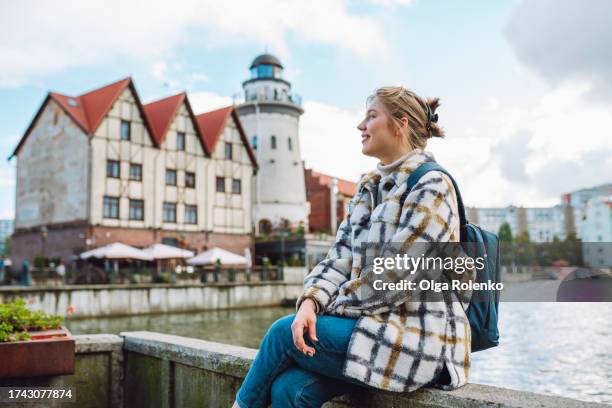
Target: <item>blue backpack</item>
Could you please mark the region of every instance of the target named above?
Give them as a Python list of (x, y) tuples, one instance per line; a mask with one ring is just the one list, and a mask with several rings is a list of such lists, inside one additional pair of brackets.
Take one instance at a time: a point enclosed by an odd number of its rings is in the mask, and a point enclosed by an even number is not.
[[(445, 169), (435, 162), (426, 162), (419, 166), (408, 178), (408, 188), (402, 197), (401, 203), (423, 175), (430, 171), (436, 170), (445, 173), (451, 180), (456, 191), (460, 221), (460, 242), (465, 243), (471, 243), (476, 250), (477, 254), (471, 256), (486, 257), (487, 261), (484, 268), (478, 271), (475, 282), (482, 283), (490, 282), (495, 283), (501, 282), (500, 270), (499, 243), (497, 235), (487, 231), (467, 221), (464, 207), (460, 192), (454, 179)], [(499, 291), (480, 290), (476, 299), (473, 295), (466, 313), (471, 329), (471, 351), (475, 352), (497, 346), (499, 342), (498, 317), (499, 299)]]

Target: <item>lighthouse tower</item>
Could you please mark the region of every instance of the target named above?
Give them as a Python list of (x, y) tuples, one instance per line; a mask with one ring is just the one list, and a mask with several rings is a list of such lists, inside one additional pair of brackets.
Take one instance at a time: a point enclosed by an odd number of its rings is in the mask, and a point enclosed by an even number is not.
[(255, 58), (250, 67), (250, 78), (243, 82), (244, 102), (237, 106), (244, 129), (250, 140), (257, 157), (259, 169), (253, 180), (253, 219), (256, 234), (267, 233), (280, 228), (296, 229), (301, 223), (307, 232), (310, 207), (306, 198), (304, 172), (301, 157), (298, 128), (300, 116), (303, 112), (300, 96), (291, 91), (291, 83), (283, 78), (283, 66), (278, 58), (266, 53)]

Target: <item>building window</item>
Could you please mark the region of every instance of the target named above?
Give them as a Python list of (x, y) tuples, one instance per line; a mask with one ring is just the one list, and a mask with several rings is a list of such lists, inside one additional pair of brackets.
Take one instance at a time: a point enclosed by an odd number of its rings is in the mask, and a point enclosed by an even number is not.
[(252, 148), (255, 150), (257, 150), (257, 135), (253, 135), (252, 138)]
[(104, 196), (103, 207), (103, 218), (118, 219), (119, 217), (119, 197)]
[(276, 149), (277, 145), (276, 137), (277, 136), (273, 135), (271, 137), (271, 149)]
[(185, 151), (185, 133), (183, 132), (178, 132), (177, 135), (177, 150), (184, 151)]
[(186, 172), (185, 175), (185, 187), (191, 188), (195, 188), (195, 173), (193, 172)]
[(161, 243), (163, 244), (173, 246), (178, 248), (179, 247), (180, 247), (178, 239), (173, 237), (163, 237)]
[(144, 202), (143, 200), (135, 199), (130, 199), (129, 202), (129, 219), (132, 220), (144, 220)]
[(131, 124), (129, 121), (121, 120), (120, 131), (120, 139), (129, 141), (131, 138)]
[(185, 205), (185, 221), (183, 221), (187, 224), (197, 224), (197, 206), (195, 205)]
[(176, 203), (163, 202), (163, 221), (166, 222), (175, 223), (176, 221)]
[(119, 178), (120, 176), (120, 162), (116, 160), (107, 160), (106, 175), (111, 178)]
[(177, 175), (176, 170), (168, 169), (166, 171), (166, 178), (165, 176), (166, 185), (175, 186), (177, 185)]
[(142, 181), (142, 168), (141, 164), (130, 163), (129, 174), (129, 179), (135, 181)]
[(241, 194), (241, 180), (239, 179), (232, 179), (232, 193), (235, 194)]
[(219, 192), (225, 192), (225, 181), (224, 177), (216, 177), (216, 191)]
[(291, 137), (288, 137), (288, 150), (291, 151), (292, 151), (292, 141)]
[(232, 145), (233, 144), (229, 142), (225, 142), (225, 159), (230, 160), (232, 160), (233, 156)]

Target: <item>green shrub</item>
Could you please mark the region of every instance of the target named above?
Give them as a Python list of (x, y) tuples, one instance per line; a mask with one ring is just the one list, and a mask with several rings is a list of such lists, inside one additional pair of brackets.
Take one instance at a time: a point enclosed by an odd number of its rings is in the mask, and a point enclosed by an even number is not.
[(64, 318), (62, 316), (47, 314), (41, 311), (32, 311), (27, 308), (26, 303), (24, 299), (19, 298), (10, 303), (0, 304), (0, 342), (6, 342), (26, 340), (30, 339), (30, 335), (26, 332), (31, 331), (54, 329), (59, 328)]

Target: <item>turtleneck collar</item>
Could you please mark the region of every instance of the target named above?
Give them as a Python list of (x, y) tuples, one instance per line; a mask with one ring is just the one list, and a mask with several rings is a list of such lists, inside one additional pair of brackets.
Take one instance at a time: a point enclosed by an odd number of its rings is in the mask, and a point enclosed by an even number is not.
[(416, 148), (395, 160), (394, 162), (384, 165), (380, 162), (376, 165), (378, 173), (383, 177), (388, 175), (394, 171), (407, 159), (412, 156), (417, 154), (422, 153), (422, 149)]

